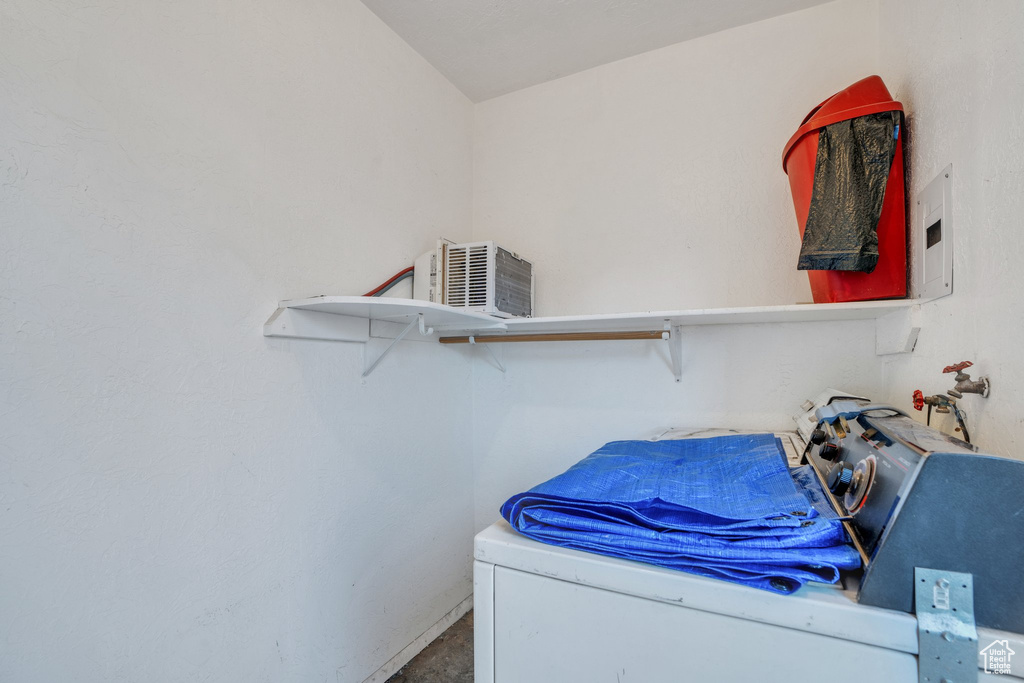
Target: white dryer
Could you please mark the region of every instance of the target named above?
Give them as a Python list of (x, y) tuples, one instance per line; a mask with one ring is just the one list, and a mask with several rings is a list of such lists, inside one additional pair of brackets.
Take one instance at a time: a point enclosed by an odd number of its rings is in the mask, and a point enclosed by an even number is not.
[[(785, 595), (619, 559), (542, 544), (523, 537), (501, 521), (476, 535), (474, 568), (475, 676), (476, 683), (580, 683), (745, 682), (914, 683), (918, 680), (918, 623), (912, 614), (857, 604), (855, 585), (835, 586), (809, 583), (794, 594)], [(1024, 681), (1024, 636), (979, 628), (979, 651), (994, 643), (998, 649), (1015, 653), (1011, 675), (985, 675), (986, 654), (979, 654), (978, 681)]]
[[(836, 585), (809, 583), (793, 594), (785, 595), (630, 561), (530, 541), (501, 520), (476, 536), (474, 569), (475, 679), (478, 683), (660, 683), (664, 682), (779, 683), (914, 683), (927, 677), (933, 666), (919, 668), (919, 620), (910, 611), (867, 605), (856, 573)], [(980, 627), (977, 631), (977, 681), (1024, 681), (1024, 635)], [(805, 450), (816, 453), (830, 445), (810, 434), (823, 411), (842, 404), (833, 402), (848, 395), (828, 389), (808, 412), (797, 417), (799, 433), (778, 433), (791, 465), (801, 462)], [(904, 418), (876, 419), (878, 436), (843, 421), (849, 433), (836, 469), (869, 445), (887, 457), (893, 454), (876, 443), (886, 432), (918, 430)], [(1020, 573), (1014, 574), (994, 609), (1014, 609), (1023, 596), (1015, 595)], [(662, 434), (659, 439), (716, 436), (720, 430), (672, 431)], [(985, 586), (985, 605), (991, 610), (1000, 587)], [(914, 510), (906, 515), (912, 534), (922, 532)], [(913, 440), (926, 445), (940, 435), (914, 433)], [(870, 529), (849, 528), (857, 537), (871, 541)], [(881, 487), (871, 501), (882, 502), (894, 516)], [(984, 576), (985, 566), (968, 566), (966, 570)], [(968, 662), (959, 661), (959, 671), (974, 672)], [(938, 677), (930, 683), (964, 683)], [(928, 652), (936, 651), (929, 635)], [(909, 444), (925, 455), (928, 449)], [(1009, 623), (1021, 622), (1015, 613)], [(939, 446), (956, 449), (940, 440)]]

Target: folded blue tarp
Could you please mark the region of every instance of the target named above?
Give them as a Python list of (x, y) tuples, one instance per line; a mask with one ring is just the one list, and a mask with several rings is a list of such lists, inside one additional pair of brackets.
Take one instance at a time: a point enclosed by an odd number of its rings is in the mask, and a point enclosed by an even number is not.
[(835, 583), (841, 569), (858, 567), (861, 562), (808, 466), (790, 471), (781, 444), (773, 434), (757, 434), (660, 441), (621, 441), (609, 443), (562, 474), (524, 493), (515, 495), (502, 506), (501, 514), (516, 530), (533, 539), (555, 545), (638, 561), (790, 594), (809, 580)]

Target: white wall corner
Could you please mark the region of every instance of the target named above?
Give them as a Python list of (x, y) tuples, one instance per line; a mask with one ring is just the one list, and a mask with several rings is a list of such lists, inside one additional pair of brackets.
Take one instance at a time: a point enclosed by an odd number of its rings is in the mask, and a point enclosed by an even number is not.
[[(440, 635), (472, 609), (474, 600), (474, 596), (472, 594), (463, 600), (434, 624), (364, 681), (362, 683), (382, 683), (386, 681), (400, 669), (407, 664)], [(342, 670), (338, 671), (338, 681), (342, 681)]]

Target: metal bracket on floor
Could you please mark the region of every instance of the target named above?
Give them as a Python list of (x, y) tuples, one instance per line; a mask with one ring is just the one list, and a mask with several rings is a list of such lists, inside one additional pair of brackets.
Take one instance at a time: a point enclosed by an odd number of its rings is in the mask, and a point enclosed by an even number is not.
[(469, 344), (476, 346), (482, 346), (490, 355), (494, 362), (497, 367), (503, 374), (506, 373), (506, 369), (497, 357), (495, 353), (491, 350), (489, 346), (485, 345), (478, 345), (476, 342), (475, 337), (471, 335), (469, 338)]
[(385, 349), (369, 366), (362, 374), (362, 378), (368, 377), (373, 371), (390, 352), (398, 342), (402, 340), (412, 329), (418, 326), (421, 335), (433, 334), (433, 328), (425, 325), (423, 313), (419, 313), (417, 318), (411, 321), (391, 342)]
[(978, 636), (975, 623), (973, 593), (973, 578), (972, 574), (916, 567), (915, 572), (915, 608), (918, 624), (918, 661), (919, 683), (940, 683), (978, 680)]
[(681, 326), (677, 325), (673, 326), (668, 323), (664, 325), (665, 332), (662, 334), (662, 338), (667, 341), (669, 348), (672, 366), (672, 371), (676, 382), (681, 382), (682, 376), (682, 341)]

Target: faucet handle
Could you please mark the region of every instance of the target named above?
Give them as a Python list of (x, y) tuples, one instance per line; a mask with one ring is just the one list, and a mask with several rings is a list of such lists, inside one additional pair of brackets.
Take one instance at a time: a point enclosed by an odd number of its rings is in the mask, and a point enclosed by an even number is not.
[(922, 391), (918, 389), (913, 392), (913, 406), (915, 410), (920, 411), (922, 410), (925, 404), (924, 396)]
[(963, 361), (953, 365), (946, 366), (942, 371), (944, 373), (955, 373), (959, 374), (965, 369), (973, 366), (973, 362), (969, 361)]

